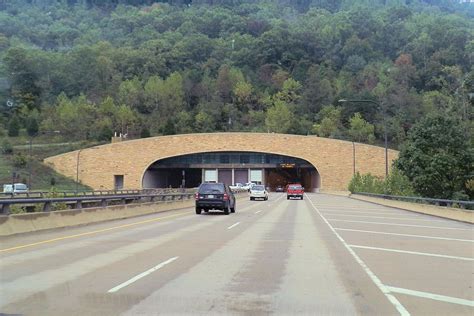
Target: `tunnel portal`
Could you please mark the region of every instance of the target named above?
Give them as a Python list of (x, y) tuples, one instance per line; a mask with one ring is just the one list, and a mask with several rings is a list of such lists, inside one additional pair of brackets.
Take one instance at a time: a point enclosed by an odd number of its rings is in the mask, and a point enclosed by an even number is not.
[(187, 155), (177, 156), (159, 160), (150, 165), (144, 174), (142, 181), (142, 187), (146, 189), (151, 188), (194, 188), (205, 182), (222, 182), (229, 185), (244, 184), (250, 182), (258, 184), (263, 184), (271, 190), (275, 190), (280, 186), (284, 188), (288, 183), (301, 183), (307, 192), (317, 192), (322, 184), (319, 173), (315, 167), (307, 161), (299, 158), (289, 156), (266, 153), (250, 152), (208, 152)]

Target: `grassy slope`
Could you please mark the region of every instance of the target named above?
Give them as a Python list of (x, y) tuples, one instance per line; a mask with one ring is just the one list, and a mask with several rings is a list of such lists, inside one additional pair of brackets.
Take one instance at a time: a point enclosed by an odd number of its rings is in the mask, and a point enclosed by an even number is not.
[[(46, 165), (42, 163), (43, 159), (47, 157), (94, 145), (90, 143), (64, 143), (59, 145), (56, 143), (49, 143), (52, 139), (43, 139), (34, 139), (34, 145), (32, 149), (31, 171), (31, 189), (36, 190), (47, 191), (51, 189), (51, 179), (54, 178), (55, 182), (55, 188), (59, 190), (74, 190), (76, 187), (76, 182), (72, 179), (62, 176)], [(20, 168), (15, 168), (13, 164), (13, 158), (15, 154), (23, 153), (28, 159), (29, 153), (28, 139), (23, 138), (11, 138), (10, 141), (14, 146), (14, 154), (10, 155), (0, 154), (0, 191), (3, 191), (3, 184), (12, 183), (12, 173), (15, 172), (20, 174), (15, 182), (28, 183), (29, 168), (28, 164)], [(81, 190), (90, 190), (92, 188), (79, 184), (78, 188)]]

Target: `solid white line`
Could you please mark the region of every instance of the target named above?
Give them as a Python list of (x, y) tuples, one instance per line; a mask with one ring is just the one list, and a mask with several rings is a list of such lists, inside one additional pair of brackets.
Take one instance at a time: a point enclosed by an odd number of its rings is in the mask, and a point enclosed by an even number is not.
[(231, 228), (235, 227), (241, 223), (239, 222), (236, 223), (228, 227), (227, 229), (233, 229)]
[[(369, 216), (359, 215), (339, 214), (330, 214), (330, 216), (345, 216), (352, 217), (371, 218), (388, 219), (401, 220), (405, 220), (420, 221), (439, 222), (445, 222), (447, 221), (441, 220), (424, 219), (408, 218), (400, 218), (394, 217), (374, 216)], [(327, 219), (330, 220), (332, 219)]]
[(390, 252), (401, 253), (419, 255), (424, 256), (437, 257), (450, 259), (454, 259), (468, 261), (474, 261), (474, 258), (462, 257), (445, 255), (439, 254), (429, 253), (410, 251), (401, 250), (397, 249), (393, 249), (374, 247), (365, 246), (357, 245), (348, 245), (352, 248), (356, 248), (373, 250), (377, 250)]
[(355, 229), (335, 228), (335, 230), (342, 231), (351, 231), (356, 232), (371, 233), (375, 234), (392, 235), (396, 236), (413, 237), (431, 239), (442, 240), (455, 241), (470, 242), (474, 242), (474, 240), (461, 239), (449, 238), (442, 237), (426, 236), (420, 235), (406, 234), (390, 233), (374, 231), (359, 230)]
[(368, 275), (373, 282), (394, 306), (400, 314), (400, 315), (404, 316), (411, 315), (405, 308), (394, 296), (390, 294), (390, 292), (387, 288), (381, 281), (369, 268), (365, 263), (346, 242), (338, 233), (332, 225), (325, 218), (314, 204), (307, 194), (305, 194), (308, 199), (315, 210), (336, 236)]
[(372, 222), (366, 221), (348, 220), (332, 219), (332, 221), (347, 222), (357, 223), (374, 224), (384, 225), (397, 226), (411, 227), (426, 228), (440, 229), (457, 230), (469, 231), (473, 231), (472, 229), (456, 228), (445, 227), (431, 226), (418, 225), (406, 224), (386, 223), (382, 222)]
[(257, 214), (263, 211), (261, 210), (257, 211), (254, 213)]
[(408, 295), (435, 300), (449, 303), (474, 307), (474, 301), (453, 297), (436, 294), (431, 293), (427, 292), (418, 291), (395, 287), (390, 286), (386, 286), (391, 292), (396, 293)]
[(144, 277), (156, 271), (179, 258), (180, 257), (173, 257), (144, 272), (139, 274), (127, 281), (109, 290), (108, 293), (113, 293), (127, 286)]

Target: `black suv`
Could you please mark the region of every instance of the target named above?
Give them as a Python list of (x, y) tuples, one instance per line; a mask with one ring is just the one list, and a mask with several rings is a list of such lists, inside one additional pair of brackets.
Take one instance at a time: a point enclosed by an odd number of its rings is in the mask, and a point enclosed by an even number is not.
[(235, 214), (236, 204), (235, 197), (234, 195), (228, 186), (222, 183), (202, 183), (199, 188), (195, 195), (195, 200), (196, 214), (201, 214), (202, 211), (208, 212), (211, 209), (215, 209), (222, 210), (227, 216), (230, 212)]

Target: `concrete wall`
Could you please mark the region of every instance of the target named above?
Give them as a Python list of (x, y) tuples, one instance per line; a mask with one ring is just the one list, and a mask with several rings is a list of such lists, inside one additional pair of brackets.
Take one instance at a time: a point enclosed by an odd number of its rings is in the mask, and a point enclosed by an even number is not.
[[(279, 154), (300, 158), (308, 161), (318, 170), (321, 181), (321, 189), (342, 191), (347, 190), (347, 186), (353, 174), (353, 164), (355, 163), (356, 171), (382, 176), (385, 174), (385, 163), (384, 148), (363, 144), (312, 136), (305, 136), (265, 133), (213, 133), (209, 134), (188, 134), (148, 138), (121, 142), (89, 148), (80, 152), (76, 151), (48, 158), (44, 161), (57, 171), (71, 178), (76, 178), (76, 168), (79, 155), (79, 178), (81, 182), (95, 189), (112, 189), (114, 185), (114, 175), (124, 175), (124, 189), (134, 189), (142, 187), (142, 179), (147, 168), (157, 160), (181, 155), (197, 153), (227, 151), (246, 151)], [(389, 150), (389, 165), (397, 157), (398, 152)], [(355, 150), (355, 160), (353, 154), (353, 146)]]
[(456, 208), (441, 207), (439, 206), (399, 201), (383, 199), (382, 198), (368, 197), (363, 195), (351, 194), (350, 197), (356, 199), (374, 203), (382, 205), (387, 206), (398, 208), (410, 211), (439, 217), (446, 218), (469, 223), (474, 223), (474, 211), (463, 210)]

